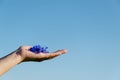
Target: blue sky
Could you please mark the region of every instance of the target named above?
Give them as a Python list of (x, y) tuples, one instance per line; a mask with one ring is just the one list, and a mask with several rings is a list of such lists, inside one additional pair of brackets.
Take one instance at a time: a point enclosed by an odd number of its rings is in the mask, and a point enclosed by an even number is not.
[(53, 51), (64, 48), (68, 50), (68, 54), (63, 55), (52, 60), (46, 61), (39, 63), (35, 63), (31, 62), (18, 65), (1, 77), (1, 80), (58, 80), (120, 80), (120, 0), (0, 0), (0, 33), (1, 37), (0, 42), (0, 57), (8, 54), (16, 49), (22, 45), (35, 45), (37, 44), (46, 45), (49, 47), (49, 51)]

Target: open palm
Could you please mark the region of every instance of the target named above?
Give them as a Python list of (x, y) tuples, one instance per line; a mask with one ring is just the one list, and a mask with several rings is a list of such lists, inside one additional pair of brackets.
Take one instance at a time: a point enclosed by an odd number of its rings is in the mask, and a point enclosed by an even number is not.
[(42, 53), (36, 54), (28, 50), (32, 47), (30, 46), (22, 46), (17, 50), (17, 54), (20, 55), (23, 60), (23, 62), (30, 61), (34, 61), (38, 62), (51, 59), (56, 57), (67, 52), (67, 50), (63, 49), (64, 50), (59, 50), (52, 53)]

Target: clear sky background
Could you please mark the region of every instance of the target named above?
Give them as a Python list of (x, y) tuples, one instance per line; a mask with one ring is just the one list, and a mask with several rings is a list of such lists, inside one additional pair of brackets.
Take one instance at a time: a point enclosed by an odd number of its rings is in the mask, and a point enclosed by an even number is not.
[(0, 42), (0, 57), (4, 56), (8, 54), (16, 49), (21, 45), (35, 45), (37, 44), (46, 45), (50, 48), (48, 50), (51, 52), (64, 48), (68, 50), (68, 54), (62, 55), (52, 60), (46, 61), (39, 63), (35, 63), (31, 62), (18, 65), (1, 77), (1, 80), (120, 80), (120, 0), (0, 0), (0, 37), (1, 35)]

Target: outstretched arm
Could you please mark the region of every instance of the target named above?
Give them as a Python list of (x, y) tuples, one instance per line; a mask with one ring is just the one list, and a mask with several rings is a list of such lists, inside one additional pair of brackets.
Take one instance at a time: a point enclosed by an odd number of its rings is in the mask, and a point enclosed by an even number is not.
[(67, 50), (59, 50), (55, 52), (51, 53), (49, 53), (43, 54), (45, 53), (36, 54), (28, 50), (32, 47), (30, 46), (21, 46), (20, 48), (6, 56), (2, 58), (0, 58), (0, 77), (2, 75), (16, 65), (22, 62), (26, 62), (30, 61), (41, 62), (42, 61), (51, 59), (56, 57), (67, 52)]

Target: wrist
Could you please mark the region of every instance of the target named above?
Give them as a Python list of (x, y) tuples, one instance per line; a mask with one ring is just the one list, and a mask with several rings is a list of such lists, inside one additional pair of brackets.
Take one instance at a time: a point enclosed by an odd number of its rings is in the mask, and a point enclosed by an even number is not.
[(24, 59), (17, 51), (13, 53), (17, 64), (21, 63), (21, 61), (22, 63)]

